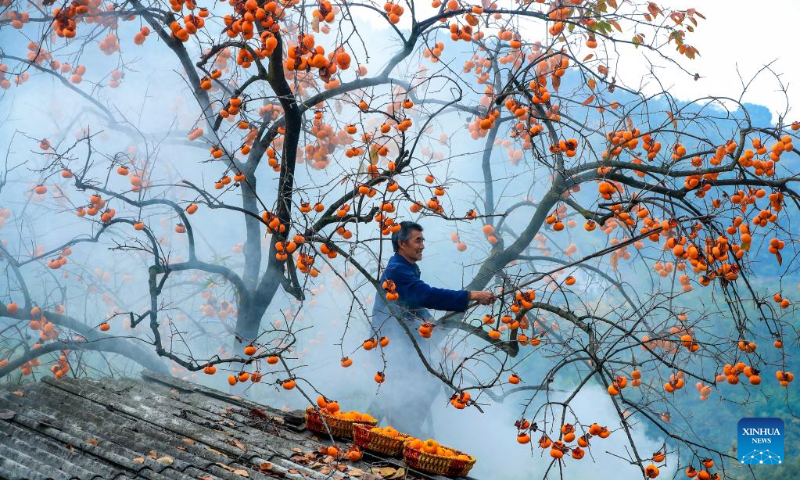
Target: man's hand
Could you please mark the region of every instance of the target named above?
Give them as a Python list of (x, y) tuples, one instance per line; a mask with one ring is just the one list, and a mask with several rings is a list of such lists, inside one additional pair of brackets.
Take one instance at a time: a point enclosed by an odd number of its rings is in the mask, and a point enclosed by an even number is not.
[(469, 301), (476, 301), (482, 305), (489, 305), (495, 301), (495, 297), (491, 291), (469, 291)]

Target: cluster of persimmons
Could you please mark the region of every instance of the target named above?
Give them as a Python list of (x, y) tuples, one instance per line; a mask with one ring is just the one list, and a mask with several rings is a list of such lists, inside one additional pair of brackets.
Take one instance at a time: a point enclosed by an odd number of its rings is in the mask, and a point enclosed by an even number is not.
[[(568, 453), (573, 459), (578, 460), (582, 459), (585, 454), (585, 448), (589, 447), (591, 437), (607, 438), (612, 432), (607, 428), (595, 423), (589, 427), (587, 432), (579, 437), (577, 437), (577, 433), (574, 425), (568, 423), (561, 426), (558, 439), (553, 439), (543, 432), (538, 442), (538, 446), (543, 449), (550, 448), (550, 456), (556, 459), (561, 459)], [(527, 420), (523, 419), (516, 422), (515, 425), (519, 431), (517, 438), (518, 443), (523, 444), (528, 444), (531, 440), (530, 432), (537, 432), (537, 425), (533, 425)], [(574, 445), (569, 445), (573, 442), (577, 443)]]

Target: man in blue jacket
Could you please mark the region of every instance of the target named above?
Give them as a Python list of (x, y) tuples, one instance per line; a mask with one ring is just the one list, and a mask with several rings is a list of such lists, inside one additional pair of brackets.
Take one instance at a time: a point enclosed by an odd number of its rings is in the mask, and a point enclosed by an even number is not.
[[(442, 336), (435, 331), (433, 339), (422, 338), (417, 332), (418, 326), (433, 319), (427, 309), (461, 312), (465, 311), (471, 300), (487, 306), (495, 300), (493, 294), (488, 291), (449, 290), (430, 286), (420, 279), (421, 273), (417, 262), (421, 260), (424, 247), (423, 227), (416, 223), (405, 221), (400, 223), (400, 230), (392, 234), (392, 243), (395, 253), (390, 259), (380, 279), (381, 286), (387, 280), (393, 282), (398, 299), (388, 303), (384, 300), (385, 292), (377, 292), (373, 309), (372, 326), (380, 335), (390, 339), (390, 344), (382, 351), (385, 362), (385, 383), (381, 385), (378, 396), (368, 411), (374, 415), (386, 417), (388, 424), (411, 435), (422, 436), (422, 425), (442, 384), (426, 369), (405, 330), (400, 326), (401, 321), (412, 332), (429, 363)], [(435, 370), (439, 364), (431, 364)]]

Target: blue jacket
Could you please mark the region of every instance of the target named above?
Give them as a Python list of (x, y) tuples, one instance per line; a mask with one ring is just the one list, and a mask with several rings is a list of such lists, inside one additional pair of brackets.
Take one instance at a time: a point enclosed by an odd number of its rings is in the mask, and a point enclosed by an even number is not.
[[(386, 280), (391, 280), (395, 283), (396, 291), (399, 295), (399, 299), (394, 303), (403, 313), (403, 318), (414, 318), (428, 320), (431, 316), (427, 309), (462, 312), (466, 310), (469, 302), (469, 292), (465, 290), (454, 290), (431, 287), (420, 279), (421, 273), (419, 268), (416, 264), (412, 264), (396, 252), (390, 259), (380, 279), (381, 284)], [(373, 325), (378, 326), (376, 320), (383, 322), (386, 315), (390, 313), (382, 297), (377, 294), (373, 310)]]

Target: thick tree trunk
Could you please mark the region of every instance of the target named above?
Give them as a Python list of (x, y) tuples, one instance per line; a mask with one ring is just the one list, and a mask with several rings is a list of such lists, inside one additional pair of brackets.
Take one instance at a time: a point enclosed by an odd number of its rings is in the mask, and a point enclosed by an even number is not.
[[(248, 290), (254, 291), (257, 285), (262, 257), (261, 252), (261, 223), (258, 218), (248, 215), (244, 215), (246, 231), (246, 237), (243, 250), (245, 260), (243, 278), (243, 283)], [(243, 199), (243, 207), (244, 209), (257, 215), (259, 211), (256, 190), (256, 176), (249, 172), (246, 176), (246, 181), (241, 184)]]
[[(243, 345), (247, 345), (255, 341), (259, 334), (262, 315), (256, 313), (254, 308), (251, 307), (243, 311), (240, 308), (236, 326), (236, 333)], [(234, 344), (235, 350), (238, 346), (236, 340)]]
[[(261, 263), (260, 248), (260, 223), (255, 218), (247, 220), (257, 223), (258, 230), (248, 228), (247, 246), (258, 246), (258, 262), (253, 261), (246, 255), (246, 268), (256, 268), (255, 274), (245, 274), (245, 283), (248, 288), (254, 288), (251, 303), (245, 311), (241, 310), (237, 321), (236, 332), (246, 343), (258, 338), (262, 317), (281, 284), (280, 278), (285, 274), (285, 263), (275, 259), (276, 252), (275, 243), (286, 239), (291, 221), (292, 198), (294, 191), (294, 176), (298, 143), (302, 126), (302, 116), (295, 95), (285, 77), (282, 62), (282, 37), (276, 34), (278, 45), (270, 60), (268, 79), (281, 104), (285, 118), (285, 131), (281, 165), (281, 171), (278, 185), (276, 214), (282, 226), (288, 227), (285, 232), (275, 232), (272, 237), (268, 255), (266, 271), (256, 287), (257, 275)], [(245, 194), (245, 208), (252, 209), (257, 207), (255, 195), (251, 191), (252, 201)], [(252, 172), (248, 172), (248, 176), (253, 176)]]

